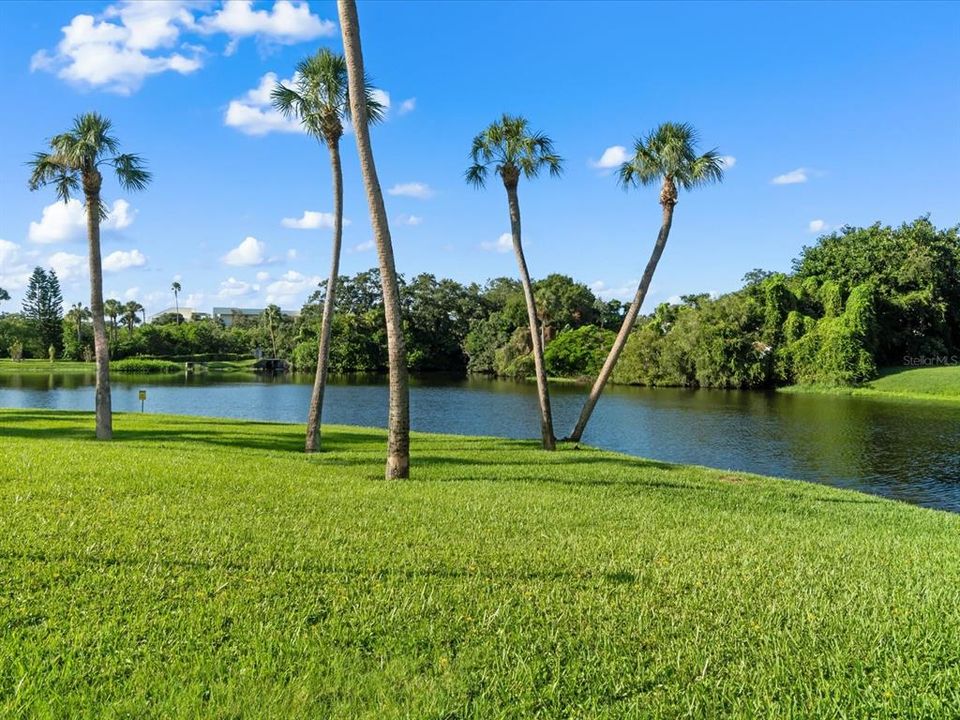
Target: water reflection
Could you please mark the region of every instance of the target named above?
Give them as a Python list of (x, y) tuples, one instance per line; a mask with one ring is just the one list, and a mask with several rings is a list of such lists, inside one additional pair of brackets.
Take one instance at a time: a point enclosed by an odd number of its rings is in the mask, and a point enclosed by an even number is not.
[[(612, 387), (600, 403), (584, 442), (655, 459), (808, 480), (865, 491), (921, 505), (960, 511), (960, 408), (954, 405), (893, 402), (869, 398), (728, 391)], [(116, 376), (112, 385), (115, 409), (139, 412), (138, 389), (148, 390), (147, 411), (304, 423), (312, 376), (262, 377), (246, 374), (208, 375)], [(538, 427), (535, 387), (531, 384), (475, 378), (433, 377), (414, 378), (411, 396), (412, 423), (415, 430), (535, 439)], [(0, 406), (87, 410), (93, 408), (93, 375), (50, 374), (0, 375)], [(323, 418), (330, 423), (385, 425), (387, 390), (382, 377), (357, 375), (332, 379)], [(563, 434), (574, 423), (586, 388), (559, 384), (552, 388), (557, 433)]]

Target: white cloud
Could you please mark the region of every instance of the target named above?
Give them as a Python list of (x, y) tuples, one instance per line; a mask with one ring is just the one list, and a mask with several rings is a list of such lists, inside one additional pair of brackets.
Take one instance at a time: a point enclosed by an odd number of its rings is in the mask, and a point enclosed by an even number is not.
[(127, 2), (106, 8), (101, 20), (85, 13), (75, 16), (68, 25), (62, 28), (63, 36), (53, 53), (40, 49), (31, 59), (31, 70), (55, 72), (60, 78), (77, 85), (127, 95), (137, 90), (147, 76), (168, 72), (190, 74), (202, 66), (201, 51), (191, 47), (186, 55), (172, 50), (183, 29), (194, 26), (193, 17), (187, 8), (188, 3), (177, 0), (162, 2)]
[[(73, 198), (66, 203), (58, 201), (43, 208), (40, 221), (29, 223), (28, 238), (33, 242), (40, 244), (51, 244), (70, 241), (83, 236), (86, 228), (86, 210), (84, 204), (77, 199)], [(115, 201), (108, 211), (108, 218), (101, 223), (101, 230), (121, 230), (131, 226), (136, 214), (127, 201), (121, 199)]]
[(634, 297), (636, 292), (638, 281), (634, 280), (629, 280), (624, 284), (620, 286), (610, 287), (605, 281), (599, 280), (590, 284), (590, 287), (594, 294), (606, 301), (616, 299), (622, 301), (631, 301)]
[(824, 220), (820, 219), (816, 219), (808, 222), (808, 231), (811, 233), (817, 233), (829, 231), (830, 227)]
[(261, 271), (256, 273), (256, 280), (261, 283), (265, 282), (270, 279), (270, 273), (265, 271)]
[(101, 224), (101, 229), (108, 230), (123, 230), (131, 225), (136, 215), (136, 211), (131, 209), (129, 203), (119, 198), (108, 211), (108, 217)]
[(777, 176), (772, 179), (770, 183), (777, 185), (782, 185), (804, 183), (808, 181), (808, 170), (805, 168), (799, 168)]
[(371, 94), (373, 98), (383, 106), (383, 111), (384, 117), (388, 115), (391, 108), (391, 99), (388, 92), (378, 88), (373, 89)]
[(258, 36), (266, 41), (282, 44), (292, 44), (336, 34), (336, 26), (332, 21), (323, 19), (311, 13), (307, 2), (291, 2), (287, 0), (277, 0), (274, 4), (272, 10), (254, 10), (252, 0), (228, 0), (218, 11), (201, 19), (200, 28), (205, 33), (223, 32), (235, 40), (243, 37)]
[[(273, 132), (296, 133), (305, 132), (299, 121), (293, 118), (286, 118), (272, 106), (270, 94), (278, 81), (277, 73), (269, 72), (262, 76), (258, 86), (250, 90), (239, 98), (229, 102), (224, 118), (224, 125), (232, 127), (245, 134), (258, 136)], [(282, 83), (289, 86), (295, 82), (291, 79), (285, 79)]]
[(259, 291), (259, 285), (249, 283), (235, 278), (231, 276), (226, 280), (220, 283), (218, 297), (224, 299), (230, 299), (249, 296)]
[(415, 110), (416, 106), (416, 97), (412, 97), (402, 101), (398, 109), (398, 114), (402, 116), (411, 112)]
[(20, 289), (27, 285), (31, 271), (20, 245), (0, 238), (0, 286), (8, 291)]
[(276, 1), (270, 9), (254, 10), (252, 2), (245, 0), (229, 0), (213, 12), (208, 12), (209, 6), (190, 0), (155, 0), (148, 2), (127, 0), (108, 6), (100, 16), (77, 14), (62, 30), (63, 36), (54, 51), (40, 50), (31, 59), (31, 69), (52, 72), (67, 81), (81, 86), (127, 95), (136, 91), (148, 76), (169, 72), (188, 74), (201, 69), (206, 51), (204, 47), (185, 42), (182, 36), (186, 33), (206, 35), (225, 34), (230, 38), (225, 54), (230, 55), (235, 51), (241, 38), (252, 36), (267, 44), (291, 44), (334, 34), (336, 25), (311, 13), (307, 2)]
[(276, 281), (266, 286), (266, 302), (288, 307), (298, 307), (303, 301), (307, 293), (313, 291), (323, 279), (318, 276), (310, 276), (291, 270), (284, 274)]
[(501, 253), (507, 253), (513, 251), (512, 235), (509, 233), (503, 233), (496, 241), (492, 242), (486, 241), (482, 242), (480, 246), (483, 250)]
[(376, 246), (375, 242), (372, 238), (371, 240), (366, 241), (355, 245), (348, 250), (348, 252), (353, 253), (360, 253), (367, 252), (373, 250)]
[(227, 265), (234, 266), (251, 266), (262, 265), (267, 261), (266, 256), (266, 244), (249, 235), (236, 247), (230, 250), (221, 260)]
[(401, 225), (416, 226), (422, 224), (423, 220), (422, 217), (410, 214), (401, 214), (396, 217), (396, 222)]
[(599, 160), (589, 163), (594, 167), (600, 169), (610, 169), (618, 167), (628, 160), (627, 152), (625, 146), (615, 145), (605, 149)]
[(66, 281), (83, 276), (88, 272), (87, 261), (86, 256), (79, 255), (63, 252), (61, 251), (53, 254), (48, 260), (48, 265), (57, 273), (58, 277), (61, 281)]
[(147, 258), (137, 249), (127, 251), (117, 250), (104, 257), (102, 263), (102, 267), (105, 272), (117, 272), (131, 268), (144, 266), (147, 262)]
[[(332, 229), (334, 225), (334, 214), (324, 212), (305, 210), (301, 218), (283, 218), (280, 224), (284, 227), (295, 229), (316, 229), (325, 228)], [(345, 226), (350, 224), (350, 220), (344, 217), (343, 224)]]
[(287, 250), (286, 256), (288, 260), (295, 260), (298, 256), (298, 251), (293, 248)]
[(725, 155), (720, 157), (720, 162), (723, 169), (727, 170), (735, 166), (737, 160), (735, 156), (729, 155)]
[(407, 183), (396, 184), (388, 190), (388, 195), (410, 197), (421, 199), (427, 199), (432, 197), (435, 193), (427, 184), (419, 182), (411, 182)]
[(127, 289), (124, 293), (124, 298), (129, 301), (138, 299), (140, 292), (140, 287), (132, 287)]

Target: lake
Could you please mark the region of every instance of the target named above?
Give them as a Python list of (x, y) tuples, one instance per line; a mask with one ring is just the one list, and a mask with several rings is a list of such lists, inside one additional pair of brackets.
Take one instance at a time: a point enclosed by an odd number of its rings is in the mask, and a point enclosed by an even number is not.
[[(635, 388), (615, 386), (605, 392), (583, 439), (588, 444), (653, 459), (812, 481), (867, 492), (923, 506), (960, 512), (960, 407), (946, 403), (924, 403), (841, 396), (787, 394), (771, 392)], [(138, 390), (147, 390), (146, 412), (230, 417), (285, 422), (305, 422), (312, 376), (259, 377), (253, 374), (115, 377), (113, 384), (113, 407), (119, 411), (139, 411)], [(519, 438), (539, 437), (535, 385), (482, 378), (423, 377), (411, 379), (411, 427), (420, 431)], [(0, 376), (0, 407), (93, 410), (93, 375), (27, 374)], [(385, 427), (388, 392), (382, 377), (332, 378), (326, 395), (324, 422)], [(587, 387), (563, 384), (551, 388), (557, 435), (566, 435), (578, 415)]]

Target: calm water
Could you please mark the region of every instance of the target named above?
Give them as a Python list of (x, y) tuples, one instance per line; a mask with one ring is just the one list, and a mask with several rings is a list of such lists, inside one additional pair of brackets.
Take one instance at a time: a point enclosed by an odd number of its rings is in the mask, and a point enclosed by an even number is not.
[[(600, 402), (583, 441), (589, 444), (655, 459), (807, 480), (851, 488), (925, 506), (960, 511), (960, 409), (956, 405), (909, 403), (864, 398), (729, 391), (611, 387)], [(138, 389), (148, 390), (147, 412), (218, 416), (304, 423), (312, 378), (288, 377), (261, 379), (252, 375), (209, 375), (115, 379), (112, 392), (115, 410), (139, 411)], [(415, 379), (411, 397), (413, 429), (425, 431), (535, 439), (538, 434), (535, 388), (531, 385), (489, 379)], [(0, 376), (0, 406), (92, 410), (93, 376), (53, 375)], [(387, 390), (380, 378), (333, 379), (326, 396), (324, 422), (385, 426)], [(558, 435), (572, 428), (586, 388), (562, 385), (551, 388)]]

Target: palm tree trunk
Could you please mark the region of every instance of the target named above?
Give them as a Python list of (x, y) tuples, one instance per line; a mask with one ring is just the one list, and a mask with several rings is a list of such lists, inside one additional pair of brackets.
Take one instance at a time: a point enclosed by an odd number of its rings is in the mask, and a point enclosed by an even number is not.
[(402, 326), (400, 297), (390, 232), (383, 197), (376, 170), (370, 139), (366, 105), (365, 76), (355, 0), (338, 0), (338, 11), (348, 73), (350, 103), (356, 141), (379, 259), (388, 344), (389, 387), (387, 479), (409, 478), (409, 394), (407, 361)]
[(321, 421), (323, 400), (328, 371), (331, 329), (335, 303), (336, 286), (338, 280), (342, 238), (342, 209), (343, 195), (342, 172), (339, 148), (339, 141), (329, 144), (333, 184), (334, 206), (334, 219), (331, 268), (324, 305), (319, 343), (317, 368), (309, 410), (305, 451), (309, 453), (319, 451), (321, 442)]
[(107, 338), (104, 318), (100, 237), (100, 177), (98, 172), (94, 178), (84, 178), (87, 213), (87, 223), (89, 250), (89, 265), (91, 285), (91, 306), (96, 366), (95, 412), (96, 418), (96, 437), (100, 440), (112, 440), (112, 412), (109, 373), (109, 346)]
[(555, 440), (547, 379), (544, 362), (542, 337), (538, 328), (535, 300), (521, 242), (521, 221), (516, 182), (505, 182), (508, 200), (513, 245), (519, 268), (520, 278), (526, 302), (538, 393), (543, 449), (555, 450)]
[(180, 323), (179, 305), (178, 302), (178, 293), (175, 292), (175, 305), (177, 316), (177, 324), (179, 327)]
[(634, 298), (623, 321), (621, 328), (583, 407), (575, 427), (567, 441), (579, 442), (603, 390), (613, 371), (633, 328), (667, 241), (672, 223), (674, 200), (663, 204), (662, 223), (657, 239)]

